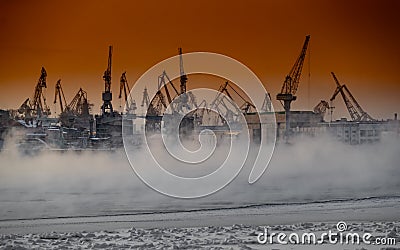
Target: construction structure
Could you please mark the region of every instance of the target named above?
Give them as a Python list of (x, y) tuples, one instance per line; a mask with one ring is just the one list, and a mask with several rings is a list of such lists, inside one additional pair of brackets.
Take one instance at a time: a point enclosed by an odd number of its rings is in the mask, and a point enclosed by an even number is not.
[(55, 88), (55, 92), (54, 101), (53, 103), (56, 104), (57, 102), (57, 98), (59, 101), (60, 108), (60, 112), (61, 114), (64, 110), (65, 104), (66, 106), (66, 101), (65, 97), (64, 92), (61, 85), (61, 79), (59, 79), (56, 84)]
[(61, 125), (70, 128), (76, 128), (82, 130), (92, 131), (93, 117), (90, 113), (91, 108), (92, 104), (89, 104), (87, 96), (87, 92), (80, 88), (72, 100), (65, 108), (60, 115), (60, 119)]
[(291, 70), (285, 79), (280, 93), (276, 96), (279, 101), (283, 101), (283, 105), (285, 112), (286, 118), (286, 124), (285, 137), (287, 143), (292, 132), (291, 131), (290, 113), (291, 111), (291, 103), (297, 99), (296, 94), (298, 87), (303, 66), (308, 46), (310, 38), (309, 34), (307, 35), (300, 54)]
[(47, 105), (46, 98), (44, 94), (44, 90), (47, 86), (46, 77), (47, 79), (47, 73), (44, 67), (42, 67), (40, 76), (38, 81), (35, 87), (34, 94), (32, 99), (27, 98), (18, 109), (18, 113), (20, 114), (20, 121), (23, 125), (32, 127), (41, 126), (45, 122), (47, 117), (51, 114), (50, 109)]
[(126, 77), (126, 72), (123, 72), (120, 79), (120, 86), (119, 99), (123, 98), (122, 97), (122, 93), (124, 94), (125, 108), (125, 110), (126, 114), (133, 115), (134, 115), (137, 108), (135, 100), (133, 100), (131, 95), (130, 93), (131, 91), (129, 86), (128, 81)]
[[(161, 132), (162, 127), (161, 122), (165, 115), (165, 130), (169, 131), (170, 128), (175, 126), (175, 120), (181, 120), (181, 132), (185, 134), (194, 129), (194, 118), (192, 115), (180, 117), (192, 108), (197, 108), (197, 104), (196, 99), (190, 91), (187, 91), (187, 84), (188, 78), (184, 71), (182, 49), (178, 47), (179, 58), (180, 86), (179, 91), (175, 86), (165, 71), (163, 71), (161, 75), (158, 76), (158, 86), (157, 91), (153, 99), (151, 101), (146, 87), (144, 90), (141, 105), (144, 109), (146, 122), (145, 129), (149, 134)], [(169, 113), (166, 112), (169, 106)]]
[(350, 115), (352, 120), (356, 122), (363, 121), (377, 121), (371, 117), (368, 113), (364, 111), (354, 97), (349, 90), (346, 85), (342, 85), (339, 81), (333, 71), (331, 74), (336, 84), (336, 89), (334, 93), (330, 99), (332, 110), (333, 113), (333, 107), (332, 103), (335, 99), (338, 94), (340, 93), (342, 97), (348, 111)]
[(96, 126), (95, 135), (90, 140), (95, 144), (100, 144), (102, 148), (105, 145), (110, 148), (115, 147), (119, 147), (123, 145), (122, 138), (122, 115), (113, 109), (112, 100), (111, 83), (112, 85), (112, 59), (113, 47), (109, 46), (108, 62), (107, 67), (105, 71), (103, 76), (104, 84), (104, 91), (102, 94), (102, 99), (103, 103), (101, 107), (101, 114), (95, 116), (95, 128)]
[[(381, 137), (381, 133), (389, 128), (386, 125), (382, 127), (382, 122), (379, 122), (370, 116), (367, 112), (363, 110), (361, 106), (357, 101), (346, 85), (340, 83), (334, 72), (331, 72), (336, 88), (330, 100), (330, 105), (325, 102), (324, 104), (330, 111), (330, 122), (324, 125), (330, 133), (340, 141), (353, 145), (358, 144), (371, 143), (379, 141)], [(342, 97), (343, 101), (352, 121), (348, 121), (345, 117), (333, 122), (333, 112), (335, 107), (333, 103), (339, 92)]]

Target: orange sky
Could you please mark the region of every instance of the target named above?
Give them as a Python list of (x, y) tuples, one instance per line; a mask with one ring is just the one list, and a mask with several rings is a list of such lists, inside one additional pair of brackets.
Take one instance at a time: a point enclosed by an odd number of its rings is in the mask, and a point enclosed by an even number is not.
[[(0, 6), (0, 108), (17, 108), (27, 97), (31, 97), (40, 73), (41, 66), (45, 66), (48, 76), (47, 102), (54, 112), (53, 98), (55, 83), (60, 77), (68, 103), (81, 86), (88, 91), (88, 97), (95, 105), (94, 111), (98, 114), (101, 101), (101, 92), (104, 87), (102, 76), (107, 64), (108, 45), (114, 45), (113, 76), (114, 107), (119, 107), (118, 92), (120, 74), (126, 70), (130, 85), (152, 65), (177, 53), (177, 47), (183, 47), (184, 52), (203, 51), (217, 52), (235, 58), (253, 70), (263, 82), (274, 98), (299, 53), (306, 35), (311, 34), (311, 79), (308, 85), (308, 60), (305, 65), (298, 93), (298, 100), (293, 103), (293, 109), (310, 109), (322, 99), (329, 99), (335, 87), (329, 71), (334, 71), (339, 79), (349, 87), (364, 109), (376, 118), (391, 118), (394, 112), (400, 112), (400, 77), (398, 69), (400, 65), (399, 1), (351, 1), (343, 0), (323, 1), (317, 0), (283, 1), (113, 1), (17, 1), (1, 1)], [(342, 100), (338, 98), (335, 118), (345, 115)], [(277, 110), (282, 108), (275, 102)]]

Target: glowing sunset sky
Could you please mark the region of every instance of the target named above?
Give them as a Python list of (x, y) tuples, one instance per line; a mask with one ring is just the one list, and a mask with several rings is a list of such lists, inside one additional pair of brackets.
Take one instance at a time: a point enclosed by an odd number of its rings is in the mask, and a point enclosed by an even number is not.
[[(1, 1), (0, 6), (0, 109), (17, 108), (27, 97), (31, 97), (42, 67), (46, 68), (48, 75), (47, 102), (54, 112), (53, 98), (56, 81), (61, 78), (68, 103), (81, 86), (88, 91), (89, 100), (95, 104), (94, 112), (98, 114), (101, 101), (101, 92), (105, 86), (102, 77), (107, 65), (108, 45), (114, 45), (113, 68), (113, 80), (114, 106), (118, 108), (119, 77), (125, 69), (131, 86), (139, 76), (157, 62), (177, 54), (177, 48), (182, 47), (184, 52), (207, 51), (224, 54), (240, 61), (252, 69), (263, 82), (274, 98), (298, 55), (306, 35), (310, 34), (311, 68), (311, 79), (308, 85), (308, 58), (305, 63), (297, 101), (293, 103), (293, 109), (310, 109), (322, 99), (328, 100), (336, 87), (329, 73), (333, 70), (339, 79), (346, 84), (364, 109), (376, 118), (391, 118), (394, 112), (400, 112), (400, 34), (399, 1), (347, 1), (343, 0), (325, 1), (315, 0), (283, 1), (85, 1)], [(337, 97), (336, 119), (347, 114), (343, 108), (342, 100)], [(275, 108), (282, 109), (274, 100)]]

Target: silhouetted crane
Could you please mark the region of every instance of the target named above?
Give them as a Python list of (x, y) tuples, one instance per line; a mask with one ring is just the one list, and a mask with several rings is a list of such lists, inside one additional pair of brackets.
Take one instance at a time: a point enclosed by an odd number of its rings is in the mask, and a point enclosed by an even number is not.
[(265, 97), (262, 104), (261, 110), (264, 112), (271, 112), (272, 110), (272, 106), (271, 97), (269, 93), (267, 93), (266, 92)]
[(66, 101), (65, 97), (61, 84), (61, 79), (59, 79), (56, 84), (55, 89), (55, 91), (54, 104), (58, 103), (57, 102), (57, 98), (59, 99), (60, 111), (61, 114), (64, 110), (64, 103), (66, 106)]
[(70, 103), (67, 107), (66, 109), (76, 115), (81, 116), (85, 116), (89, 115), (90, 107), (87, 97), (87, 92), (83, 90), (81, 87)]
[(290, 112), (291, 102), (296, 100), (297, 97), (295, 95), (297, 91), (302, 70), (310, 38), (309, 34), (305, 40), (301, 52), (289, 74), (286, 77), (282, 87), (281, 92), (277, 96), (277, 100), (284, 102), (283, 107), (284, 105), (286, 120), (286, 130), (285, 132), (286, 142), (288, 142), (288, 138), (290, 135), (291, 130), (290, 125)]
[(43, 89), (48, 87), (47, 86), (46, 81), (47, 73), (44, 67), (42, 67), (40, 77), (34, 91), (34, 95), (32, 99), (27, 98), (17, 111), (22, 114), (28, 119), (33, 118), (37, 118), (50, 115), (50, 109), (47, 105), (46, 103), (46, 99), (43, 92)]
[(112, 101), (111, 84), (111, 76), (112, 56), (112, 51), (113, 47), (109, 46), (108, 66), (105, 72), (104, 73), (103, 77), (105, 84), (105, 89), (103, 93), (102, 94), (103, 105), (101, 106), (102, 114), (103, 116), (109, 114), (113, 115), (113, 109), (111, 101)]
[(130, 91), (129, 85), (126, 76), (126, 72), (123, 72), (120, 79), (120, 86), (119, 99), (123, 98), (122, 97), (122, 92), (124, 92), (124, 97), (126, 109), (127, 114), (128, 113), (132, 113), (137, 109), (136, 104), (136, 103), (132, 98)]
[(322, 121), (324, 117), (327, 109), (330, 109), (329, 103), (324, 100), (321, 100), (314, 108), (314, 110), (313, 108), (314, 113), (321, 115)]
[(188, 79), (187, 76), (184, 71), (183, 63), (182, 48), (180, 48), (178, 49), (180, 60), (180, 88), (181, 92), (180, 94), (186, 93), (186, 84)]
[[(335, 91), (330, 100), (332, 102), (338, 94), (339, 93), (340, 93), (343, 99), (347, 109), (353, 121), (375, 121), (368, 113), (363, 110), (349, 90), (346, 85), (341, 85), (334, 73), (335, 72), (331, 72), (333, 78), (335, 82), (337, 87)], [(346, 92), (348, 94), (348, 98), (346, 94)]]

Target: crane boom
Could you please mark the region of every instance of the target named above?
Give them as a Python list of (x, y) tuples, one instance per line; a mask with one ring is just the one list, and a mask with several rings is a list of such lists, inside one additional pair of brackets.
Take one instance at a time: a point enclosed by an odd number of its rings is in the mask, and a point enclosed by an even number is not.
[(346, 95), (343, 90), (344, 86), (344, 85), (342, 86), (334, 73), (335, 72), (331, 72), (333, 78), (337, 86), (337, 87), (334, 94), (333, 95), (330, 100), (332, 102), (339, 93), (340, 93), (343, 99), (347, 109), (353, 121), (356, 121), (360, 119), (359, 115), (357, 111)]
[(128, 113), (132, 112), (137, 109), (135, 101), (133, 100), (131, 95), (129, 85), (126, 76), (126, 72), (123, 72), (120, 79), (120, 88), (119, 97), (117, 98), (121, 99), (122, 97), (122, 90), (124, 93), (124, 98), (126, 105), (126, 110)]
[(58, 97), (61, 110), (59, 111), (61, 112), (65, 111), (64, 110), (63, 102), (66, 106), (66, 101), (65, 97), (61, 84), (61, 79), (59, 79), (56, 84), (55, 89), (55, 91), (54, 104), (58, 103), (57, 102), (57, 97)]
[(170, 79), (167, 74), (165, 70), (164, 70), (162, 74), (158, 77), (158, 89), (161, 90), (162, 86), (165, 86), (165, 90), (167, 97), (168, 102), (170, 103), (172, 102), (172, 98), (168, 89), (166, 80), (168, 80), (168, 82), (172, 87), (177, 95), (179, 95), (179, 93)]
[(105, 82), (105, 92), (110, 92), (111, 90), (111, 77), (112, 59), (112, 46), (109, 46), (109, 47), (108, 65), (106, 71), (104, 73), (103, 78)]
[(301, 52), (294, 65), (287, 76), (286, 77), (283, 85), (281, 90), (281, 94), (288, 94), (295, 95), (297, 91), (301, 74), (306, 54), (310, 38), (309, 34), (306, 38), (302, 48)]
[[(341, 84), (334, 73), (335, 72), (331, 72), (331, 74), (335, 82), (337, 87), (335, 91), (330, 100), (332, 102), (339, 93), (340, 93), (343, 99), (347, 109), (353, 121), (375, 121), (368, 113), (364, 111), (354, 97), (349, 90), (346, 85), (341, 85)], [(350, 98), (350, 99), (347, 97), (346, 92)]]

